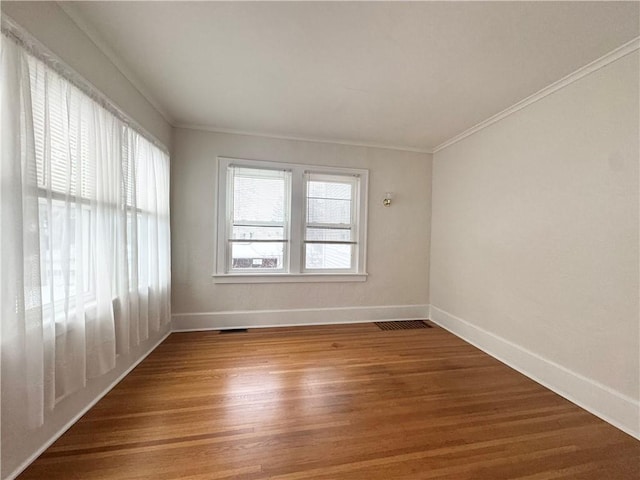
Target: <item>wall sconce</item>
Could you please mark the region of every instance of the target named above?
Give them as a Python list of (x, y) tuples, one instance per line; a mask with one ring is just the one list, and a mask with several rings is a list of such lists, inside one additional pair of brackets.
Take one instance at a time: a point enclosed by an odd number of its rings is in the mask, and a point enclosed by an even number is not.
[(388, 207), (390, 206), (393, 198), (393, 192), (386, 192), (382, 204), (383, 202), (383, 206)]

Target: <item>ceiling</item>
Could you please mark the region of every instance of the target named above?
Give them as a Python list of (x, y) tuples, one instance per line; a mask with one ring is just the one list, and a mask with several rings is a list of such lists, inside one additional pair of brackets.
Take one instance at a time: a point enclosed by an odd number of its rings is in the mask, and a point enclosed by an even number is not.
[(427, 151), (639, 35), (640, 2), (245, 2), (90, 2), (61, 2), (62, 7), (174, 126), (198, 126), (206, 129), (390, 146)]

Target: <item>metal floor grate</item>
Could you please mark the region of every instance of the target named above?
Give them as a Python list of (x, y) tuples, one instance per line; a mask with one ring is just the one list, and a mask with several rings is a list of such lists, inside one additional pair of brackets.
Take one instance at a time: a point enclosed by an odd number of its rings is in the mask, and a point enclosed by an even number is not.
[(401, 321), (379, 322), (373, 322), (382, 330), (404, 330), (413, 329), (432, 328), (432, 326), (422, 320), (414, 320), (410, 321)]

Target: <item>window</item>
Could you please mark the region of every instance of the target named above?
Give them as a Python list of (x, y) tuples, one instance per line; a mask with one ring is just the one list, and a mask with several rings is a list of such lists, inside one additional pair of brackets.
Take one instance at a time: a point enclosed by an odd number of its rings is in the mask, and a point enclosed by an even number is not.
[(366, 279), (365, 259), (366, 249), (366, 209), (368, 174), (367, 170), (313, 166), (264, 161), (218, 158), (217, 236), (215, 275), (216, 281), (228, 283), (285, 281), (362, 281)]
[(35, 160), (35, 178), (37, 182), (41, 284), (41, 305), (51, 318), (65, 314), (76, 307), (75, 297), (81, 295), (87, 303), (95, 300), (94, 257), (95, 240), (92, 236), (92, 225), (95, 221), (95, 210), (92, 206), (92, 198), (95, 202), (96, 166), (90, 161), (89, 142), (94, 129), (88, 113), (92, 105), (91, 100), (77, 92), (64, 78), (48, 70), (33, 58), (29, 72), (31, 107)]
[[(154, 217), (159, 205), (150, 205), (145, 198), (150, 183), (156, 180), (151, 164), (156, 148), (113, 117), (89, 97), (80, 92), (61, 76), (48, 70), (34, 58), (29, 73), (34, 155), (38, 202), (41, 285), (41, 304), (56, 321), (74, 311), (78, 303), (76, 296), (82, 296), (84, 308), (96, 301), (97, 268), (97, 258), (105, 248), (114, 249), (113, 262), (119, 265), (117, 269), (107, 268), (113, 298), (125, 291), (146, 288), (148, 268), (144, 265), (147, 246), (142, 244), (148, 234), (148, 219)], [(126, 270), (126, 277), (118, 269)], [(99, 147), (101, 141), (107, 144)]]
[(230, 166), (228, 170), (229, 190), (232, 194), (229, 199), (229, 212), (228, 245), (230, 260), (229, 271), (265, 271), (284, 272), (288, 248), (287, 241), (289, 226), (289, 209), (290, 171)]
[(306, 205), (304, 249), (305, 270), (309, 271), (314, 270), (322, 271), (333, 270), (352, 269), (355, 261), (354, 254), (358, 245), (355, 236), (357, 232), (357, 217), (354, 207), (354, 195), (357, 190), (359, 179), (351, 175), (330, 175), (307, 172), (305, 175)]

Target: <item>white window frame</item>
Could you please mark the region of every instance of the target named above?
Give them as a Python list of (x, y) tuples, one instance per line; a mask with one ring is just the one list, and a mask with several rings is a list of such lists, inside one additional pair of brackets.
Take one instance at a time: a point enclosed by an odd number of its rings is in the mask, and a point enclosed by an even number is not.
[[(307, 245), (314, 243), (327, 244), (333, 242), (316, 241), (309, 241), (304, 238), (305, 231), (307, 227), (330, 227), (330, 224), (315, 224), (310, 222), (306, 216), (308, 212), (308, 185), (307, 174), (312, 175), (317, 178), (327, 181), (333, 181), (336, 177), (340, 177), (341, 183), (349, 184), (353, 187), (354, 197), (352, 201), (351, 218), (350, 217), (349, 229), (355, 231), (354, 240), (350, 242), (334, 242), (340, 244), (350, 244), (352, 269), (337, 269), (333, 270), (329, 269), (308, 268), (303, 264), (301, 268), (304, 273), (357, 273), (359, 259), (357, 254), (359, 242), (359, 232), (358, 217), (360, 200), (359, 197), (359, 175), (347, 174), (338, 174), (314, 168), (305, 170), (304, 191), (304, 208), (305, 216), (303, 226), (302, 263), (304, 263), (306, 258)], [(337, 228), (337, 224), (331, 224), (332, 228)]]
[[(232, 263), (232, 254), (233, 242), (230, 234), (233, 228), (233, 220), (231, 212), (227, 206), (233, 203), (232, 184), (232, 180), (228, 174), (228, 168), (232, 166), (245, 167), (243, 168), (252, 167), (246, 163), (240, 164), (234, 161), (227, 163), (225, 167), (226, 186), (224, 224), (225, 237), (224, 242), (226, 246), (224, 256), (224, 272), (228, 274), (254, 274), (250, 271), (243, 271), (243, 269), (234, 269)], [(284, 231), (283, 244), (283, 265), (279, 268), (267, 270), (260, 270), (260, 273), (286, 273), (290, 251), (290, 245), (291, 215), (290, 211), (291, 205), (291, 185), (285, 185), (284, 192), (284, 211), (283, 227)], [(261, 170), (268, 170), (276, 172), (281, 171), (291, 173), (290, 169), (279, 166), (253, 167)], [(260, 226), (266, 226), (267, 222), (258, 222)]]
[[(245, 159), (226, 157), (216, 157), (216, 183), (217, 189), (215, 211), (215, 228), (214, 271), (212, 275), (216, 283), (258, 283), (333, 282), (359, 282), (366, 281), (368, 194), (368, 169), (359, 169)], [(228, 206), (230, 201), (231, 190), (228, 184), (228, 170), (230, 166), (267, 169), (279, 169), (291, 172), (291, 182), (289, 196), (289, 232), (285, 232), (285, 237), (288, 241), (285, 247), (288, 252), (283, 270), (271, 272), (263, 271), (249, 272), (230, 271)], [(356, 227), (353, 265), (351, 269), (328, 270), (324, 269), (304, 270), (304, 239), (307, 203), (306, 192), (306, 173), (358, 177), (357, 190), (353, 200), (352, 220)]]

